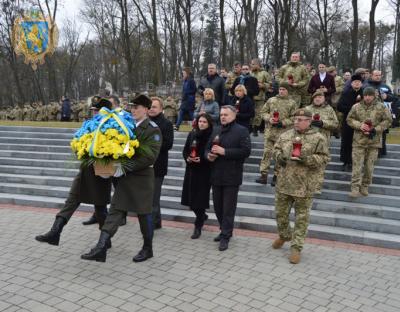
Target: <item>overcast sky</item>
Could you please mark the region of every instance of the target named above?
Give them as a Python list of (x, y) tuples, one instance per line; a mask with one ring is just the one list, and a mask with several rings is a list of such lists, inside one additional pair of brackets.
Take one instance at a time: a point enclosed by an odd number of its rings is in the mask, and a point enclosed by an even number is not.
[[(60, 4), (60, 9), (57, 14), (57, 22), (60, 29), (69, 19), (75, 18), (79, 26), (79, 12), (80, 8), (83, 4), (83, 0), (62, 0), (62, 4)], [(376, 12), (376, 21), (382, 20), (387, 22), (389, 21), (394, 23), (394, 13), (387, 2), (387, 0), (380, 0)], [(362, 20), (368, 21), (371, 0), (360, 0), (358, 6), (359, 4), (359, 15)], [(90, 31), (89, 27), (85, 24), (82, 28), (85, 32)]]

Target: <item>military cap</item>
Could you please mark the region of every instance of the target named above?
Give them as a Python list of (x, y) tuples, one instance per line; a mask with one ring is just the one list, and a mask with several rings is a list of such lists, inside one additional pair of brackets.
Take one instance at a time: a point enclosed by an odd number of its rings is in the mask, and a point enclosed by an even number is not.
[(327, 68), (327, 72), (329, 73), (332, 72), (336, 70), (335, 66), (330, 66)]
[(128, 103), (131, 105), (141, 105), (147, 108), (150, 108), (152, 103), (152, 100), (147, 96), (143, 94), (139, 94), (139, 95), (134, 98), (133, 97), (132, 103)]
[(312, 112), (310, 110), (302, 108), (295, 110), (294, 116), (299, 116), (310, 117), (311, 119), (312, 115)]
[(363, 91), (363, 96), (367, 95), (371, 95), (375, 96), (376, 94), (375, 88), (371, 87), (366, 87)]
[(286, 90), (290, 90), (289, 89), (290, 86), (288, 82), (284, 81), (280, 83), (279, 86), (280, 87), (285, 88)]
[(312, 100), (313, 99), (317, 96), (325, 96), (325, 93), (323, 91), (319, 90), (318, 90), (314, 92), (312, 96)]
[(90, 109), (95, 110), (99, 110), (103, 107), (110, 109), (112, 108), (112, 104), (108, 99), (102, 98), (96, 96), (92, 98), (92, 103)]
[(362, 78), (360, 74), (355, 74), (351, 76), (351, 81), (356, 81), (354, 80), (362, 81)]

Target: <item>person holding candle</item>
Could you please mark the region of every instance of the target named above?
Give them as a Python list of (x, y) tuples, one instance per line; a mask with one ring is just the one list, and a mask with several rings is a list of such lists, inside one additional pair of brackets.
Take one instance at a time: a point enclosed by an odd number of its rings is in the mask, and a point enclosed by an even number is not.
[(243, 85), (240, 84), (235, 87), (234, 94), (236, 95), (232, 99), (231, 105), (235, 107), (237, 112), (236, 119), (237, 123), (245, 127), (250, 131), (250, 120), (254, 117), (255, 113), (254, 103), (251, 99), (247, 94), (247, 88)]
[(205, 157), (205, 148), (213, 130), (213, 121), (210, 115), (206, 114), (202, 114), (196, 117), (196, 124), (193, 130), (188, 134), (182, 154), (186, 164), (181, 200), (181, 204), (189, 207), (193, 211), (196, 216), (194, 224), (194, 231), (191, 237), (192, 239), (196, 239), (200, 237), (202, 228), (208, 217), (205, 210), (209, 208), (210, 192), (211, 185), (210, 182), (210, 163)]
[[(311, 126), (314, 127), (325, 136), (329, 145), (332, 132), (336, 130), (338, 126), (338, 120), (335, 112), (333, 108), (326, 102), (325, 93), (319, 90), (312, 95), (312, 104), (306, 107), (309, 111), (310, 110), (313, 116)], [(318, 185), (315, 194), (321, 194), (321, 190), (324, 179), (324, 175), (325, 167), (322, 167), (318, 175)]]
[[(282, 247), (286, 241), (291, 241), (291, 251), (289, 259), (291, 263), (296, 264), (300, 262), (301, 252), (303, 248), (309, 222), (310, 211), (313, 200), (313, 195), (317, 186), (315, 182), (315, 174), (329, 162), (329, 152), (326, 138), (316, 129), (311, 127), (312, 113), (307, 109), (298, 109), (294, 115), (294, 128), (283, 133), (279, 138), (274, 146), (273, 156), (276, 161), (281, 167), (279, 171), (276, 188), (275, 199), (275, 209), (279, 238), (274, 241), (272, 245), (273, 249), (278, 249)], [(294, 207), (295, 213), (295, 225), (293, 230), (290, 228), (289, 217), (292, 206)]]
[[(273, 151), (273, 147), (281, 134), (292, 126), (293, 122), (292, 118), (296, 108), (296, 102), (289, 97), (288, 92), (289, 85), (283, 81), (279, 88), (279, 92), (277, 96), (271, 98), (266, 102), (261, 111), (262, 116), (265, 122), (266, 128), (264, 132), (264, 150), (262, 159), (260, 163), (260, 177), (256, 179), (256, 182), (262, 184), (267, 184), (267, 178)], [(277, 163), (274, 168), (274, 175), (272, 179), (271, 185), (275, 187), (279, 166)]]
[(374, 164), (378, 155), (378, 150), (382, 145), (381, 139), (383, 131), (389, 128), (392, 122), (392, 118), (389, 111), (380, 100), (377, 99), (374, 87), (366, 87), (363, 91), (363, 98), (360, 103), (353, 105), (348, 115), (346, 120), (349, 126), (354, 129), (352, 157), (352, 167), (351, 190), (349, 196), (355, 198), (362, 196), (368, 196), (368, 188), (372, 181), (372, 176), (374, 168)]

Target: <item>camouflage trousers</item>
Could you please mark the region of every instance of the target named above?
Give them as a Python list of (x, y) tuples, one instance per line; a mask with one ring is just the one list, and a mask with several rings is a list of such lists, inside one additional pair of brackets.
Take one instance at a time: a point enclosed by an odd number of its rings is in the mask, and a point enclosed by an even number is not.
[(261, 124), (262, 119), (261, 112), (262, 107), (263, 107), (265, 102), (262, 100), (254, 100), (255, 110), (255, 115), (252, 121), (252, 126), (255, 127), (253, 126), (259, 127)]
[(374, 167), (374, 164), (377, 159), (378, 153), (378, 148), (372, 147), (358, 147), (353, 146), (352, 151), (352, 171), (351, 186), (351, 190), (359, 191), (360, 187), (367, 187), (371, 184)]
[(316, 187), (316, 191), (321, 191), (322, 189), (323, 184), (324, 180), (324, 175), (326, 167), (327, 166), (323, 166), (323, 167), (318, 169), (316, 175), (316, 181), (317, 185)]
[[(266, 138), (266, 136), (264, 136), (265, 140), (264, 141), (264, 147), (263, 156), (260, 163), (260, 173), (263, 175), (268, 175), (270, 165), (273, 153), (273, 148), (276, 141), (271, 140)], [(278, 176), (278, 172), (279, 168), (278, 164), (275, 164), (274, 171), (274, 175)], [(267, 132), (267, 131), (268, 130), (264, 131)]]
[[(291, 248), (301, 251), (303, 247), (308, 228), (310, 216), (310, 210), (312, 205), (313, 199), (312, 197), (296, 197), (277, 192), (275, 193), (275, 211), (279, 237), (283, 240), (287, 241), (291, 241)], [(295, 220), (294, 229), (292, 230), (290, 226), (289, 217), (292, 206), (294, 207), (295, 215)]]

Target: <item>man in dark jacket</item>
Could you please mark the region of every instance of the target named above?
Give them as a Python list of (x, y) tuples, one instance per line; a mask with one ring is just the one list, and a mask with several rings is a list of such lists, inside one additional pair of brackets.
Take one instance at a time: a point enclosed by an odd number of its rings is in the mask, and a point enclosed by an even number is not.
[(211, 137), (205, 153), (209, 161), (212, 162), (211, 171), (211, 179), (214, 209), (216, 215), (220, 226), (221, 232), (213, 241), (219, 241), (219, 250), (223, 251), (228, 248), (229, 240), (232, 235), (239, 188), (242, 183), (243, 173), (243, 165), (246, 158), (249, 157), (251, 150), (251, 143), (248, 130), (244, 127), (236, 123), (236, 110), (232, 105), (222, 106), (220, 114), (221, 128), (217, 129)]
[(70, 121), (71, 115), (71, 103), (69, 99), (65, 96), (63, 96), (61, 100), (61, 121)]
[(256, 78), (250, 74), (250, 69), (249, 65), (245, 64), (244, 63), (241, 70), (242, 72), (240, 76), (236, 78), (230, 90), (231, 94), (235, 94), (235, 90), (236, 86), (240, 84), (245, 86), (245, 87), (247, 91), (247, 95), (253, 102), (253, 97), (259, 94), (259, 86), (257, 78)]
[[(362, 79), (361, 75), (353, 75), (351, 78), (351, 88), (348, 90), (344, 90), (340, 98), (338, 103), (337, 108), (339, 112), (343, 113), (343, 120), (346, 120), (347, 116), (351, 109), (354, 104), (361, 101), (362, 97)], [(340, 160), (343, 162), (343, 171), (351, 172), (352, 162), (352, 146), (354, 130), (345, 122), (342, 122), (341, 137)]]
[(155, 229), (160, 229), (162, 226), (160, 208), (160, 202), (161, 190), (164, 177), (167, 173), (168, 167), (168, 151), (172, 148), (173, 144), (174, 136), (173, 126), (171, 122), (164, 117), (163, 110), (163, 102), (161, 98), (157, 97), (151, 97), (152, 102), (151, 107), (148, 113), (151, 120), (157, 124), (161, 132), (162, 136), (162, 143), (159, 155), (154, 165), (154, 183), (153, 206), (153, 220)]
[(185, 115), (188, 115), (189, 120), (193, 120), (193, 116), (195, 108), (195, 104), (196, 84), (193, 78), (193, 75), (189, 67), (185, 67), (182, 72), (183, 77), (182, 94), (181, 103), (179, 108), (179, 112), (175, 127), (176, 130), (179, 130), (180, 125), (183, 120)]
[(215, 99), (218, 103), (220, 106), (224, 105), (225, 81), (223, 78), (218, 75), (216, 65), (214, 64), (209, 64), (208, 67), (208, 71), (207, 75), (201, 78), (200, 83), (198, 88), (198, 92), (202, 95), (203, 95), (203, 93), (206, 88), (210, 88), (214, 90)]
[(319, 72), (313, 76), (312, 77), (309, 83), (308, 90), (308, 94), (312, 95), (318, 90), (324, 92), (326, 101), (330, 104), (330, 99), (332, 95), (336, 92), (335, 82), (334, 77), (327, 73), (326, 70), (326, 65), (324, 64), (319, 64), (318, 69)]

